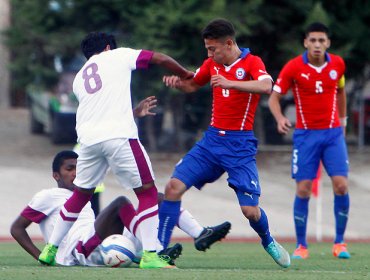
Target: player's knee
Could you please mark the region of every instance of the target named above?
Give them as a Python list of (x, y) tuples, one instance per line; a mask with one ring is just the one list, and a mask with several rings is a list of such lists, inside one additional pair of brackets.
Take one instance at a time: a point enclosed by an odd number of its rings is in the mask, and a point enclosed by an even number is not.
[(167, 185), (166, 184), (165, 193), (165, 199), (167, 200), (171, 200), (175, 201), (180, 200), (183, 194), (186, 190), (186, 187), (180, 180), (176, 179), (171, 179)]
[(333, 190), (336, 195), (343, 195), (347, 193), (348, 191), (348, 182), (346, 177), (340, 176), (334, 176), (333, 178), (332, 176), (333, 184)]
[(348, 186), (345, 184), (341, 184), (334, 186), (334, 193), (337, 195), (345, 195), (348, 191)]
[(260, 215), (259, 207), (257, 206), (243, 206), (242, 209), (243, 214), (247, 219), (251, 221), (256, 222), (260, 219), (261, 213)]
[(130, 200), (126, 197), (124, 196), (120, 196), (116, 198), (112, 203), (112, 205), (113, 205), (119, 209), (124, 206), (130, 204), (132, 204)]

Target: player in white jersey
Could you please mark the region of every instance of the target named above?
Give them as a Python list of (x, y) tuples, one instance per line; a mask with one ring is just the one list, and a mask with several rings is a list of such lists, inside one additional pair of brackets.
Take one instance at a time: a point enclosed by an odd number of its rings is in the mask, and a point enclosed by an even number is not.
[[(83, 208), (77, 220), (61, 243), (56, 256), (56, 262), (61, 265), (69, 266), (73, 265), (96, 266), (104, 265), (100, 252), (100, 243), (107, 237), (113, 234), (122, 234), (123, 230), (126, 236), (132, 240), (136, 247), (136, 252), (138, 252), (136, 259), (140, 261), (142, 246), (141, 242), (128, 231), (124, 229), (124, 220), (127, 219), (126, 214), (126, 209), (133, 207), (130, 201), (126, 198), (122, 196), (117, 198), (111, 203), (98, 215), (96, 219), (93, 211), (89, 203)], [(26, 230), (31, 223), (38, 223), (45, 242), (48, 242), (50, 235), (54, 228), (55, 222), (61, 208), (67, 199), (71, 196), (74, 187), (73, 182), (76, 175), (76, 164), (78, 156), (74, 151), (62, 151), (56, 155), (53, 161), (53, 176), (57, 183), (59, 188), (46, 189), (35, 194), (27, 206), (16, 219), (11, 227), (11, 234), (26, 251), (36, 259), (37, 259), (40, 253), (39, 249), (33, 243)], [(209, 229), (216, 229), (211, 232), (213, 238), (213, 242), (207, 244), (208, 246), (221, 239), (225, 228), (223, 225), (210, 228), (203, 228), (192, 216), (189, 212), (183, 209), (182, 213), (179, 220), (179, 227), (195, 239), (195, 244), (197, 248), (197, 240), (201, 240), (206, 234), (209, 239)], [(170, 256), (172, 261), (178, 257), (181, 253), (182, 247), (180, 244), (176, 244), (162, 253)], [(158, 196), (159, 201), (162, 201), (163, 193)]]
[(76, 76), (73, 85), (73, 90), (79, 101), (76, 119), (76, 126), (78, 141), (81, 145), (77, 166), (77, 176), (74, 182), (76, 186), (72, 195), (63, 206), (57, 219), (54, 231), (39, 257), (40, 262), (47, 265), (53, 264), (59, 244), (77, 219), (80, 212), (89, 200), (94, 192), (96, 185), (103, 180), (106, 171), (109, 166), (122, 185), (134, 190), (139, 202), (137, 210), (131, 208), (130, 213), (131, 217), (125, 225), (130, 230), (130, 225), (141, 233), (137, 235), (143, 246), (143, 256), (140, 264), (140, 268), (174, 268), (156, 254), (156, 249), (158, 218), (157, 189), (154, 183), (154, 176), (149, 158), (138, 138), (137, 128), (133, 118), (130, 87), (131, 79), (131, 72), (137, 69), (146, 69), (151, 64), (157, 64), (186, 79), (192, 77), (193, 73), (184, 68), (169, 56), (151, 51), (126, 48), (116, 48), (114, 36), (99, 32), (95, 32), (87, 35), (81, 44), (82, 51), (88, 60)]

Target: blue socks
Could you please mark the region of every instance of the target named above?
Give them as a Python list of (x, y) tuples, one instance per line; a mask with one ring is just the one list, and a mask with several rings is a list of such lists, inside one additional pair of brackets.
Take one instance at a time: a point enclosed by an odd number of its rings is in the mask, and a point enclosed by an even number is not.
[(249, 221), (250, 225), (257, 233), (261, 238), (261, 242), (263, 247), (266, 248), (273, 240), (270, 234), (269, 229), (268, 220), (266, 215), (263, 209), (261, 208), (260, 207), (261, 215), (260, 219), (256, 222)]
[(297, 196), (295, 197), (294, 206), (294, 211), (293, 209), (295, 227), (297, 242), (297, 247), (300, 243), (300, 245), (307, 247), (306, 234), (307, 224), (308, 212), (309, 198), (301, 198)]
[(178, 222), (180, 214), (181, 201), (173, 201), (163, 200), (162, 204), (160, 205), (159, 212), (159, 221), (158, 238), (165, 250), (168, 246), (172, 235), (173, 230), (175, 226)]
[(344, 234), (346, 227), (346, 226), (348, 219), (348, 215), (350, 203), (349, 199), (349, 195), (348, 193), (344, 195), (338, 195), (334, 194), (334, 212), (336, 224), (336, 237), (334, 243), (342, 243), (344, 239)]

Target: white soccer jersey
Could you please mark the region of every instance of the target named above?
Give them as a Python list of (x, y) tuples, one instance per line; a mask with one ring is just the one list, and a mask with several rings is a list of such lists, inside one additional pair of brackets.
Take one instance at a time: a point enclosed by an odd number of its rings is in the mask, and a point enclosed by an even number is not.
[[(55, 222), (59, 214), (60, 209), (72, 194), (70, 190), (59, 188), (52, 188), (43, 190), (34, 195), (34, 196), (28, 205), (23, 211), (21, 215), (35, 223), (39, 224), (39, 226), (46, 244), (54, 228)], [(89, 201), (88, 203), (82, 210), (77, 220), (74, 224), (65, 238), (64, 238), (59, 247), (56, 258), (58, 263), (64, 265), (73, 265), (78, 264), (72, 253), (78, 241), (90, 238), (95, 233), (94, 226), (95, 217)], [(71, 242), (73, 239), (75, 243)], [(66, 240), (70, 240), (67, 243)]]
[(153, 54), (151, 51), (140, 50), (136, 50), (128, 48), (119, 48), (114, 50), (104, 51), (91, 57), (85, 64), (77, 74), (73, 83), (73, 90), (79, 102), (76, 119), (76, 128), (79, 142), (86, 145), (91, 145), (108, 140), (118, 138), (125, 138), (138, 139), (138, 134), (137, 127), (133, 116), (130, 85), (131, 81), (131, 72), (136, 69), (141, 68), (148, 68), (149, 62)]

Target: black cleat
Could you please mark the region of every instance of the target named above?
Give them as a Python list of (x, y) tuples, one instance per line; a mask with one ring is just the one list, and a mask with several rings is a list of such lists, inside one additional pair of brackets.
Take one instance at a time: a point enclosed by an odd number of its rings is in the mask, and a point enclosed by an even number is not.
[(227, 235), (230, 230), (231, 226), (231, 222), (223, 222), (225, 223), (212, 227), (206, 227), (197, 238), (194, 239), (194, 244), (196, 249), (200, 251), (206, 251), (206, 249), (210, 248), (210, 246), (216, 242), (221, 240), (222, 239)]
[(170, 259), (169, 264), (173, 265), (175, 264), (174, 262), (182, 253), (183, 246), (179, 243), (177, 243), (171, 247), (169, 247), (166, 249), (165, 249), (158, 253), (159, 256), (168, 256)]

